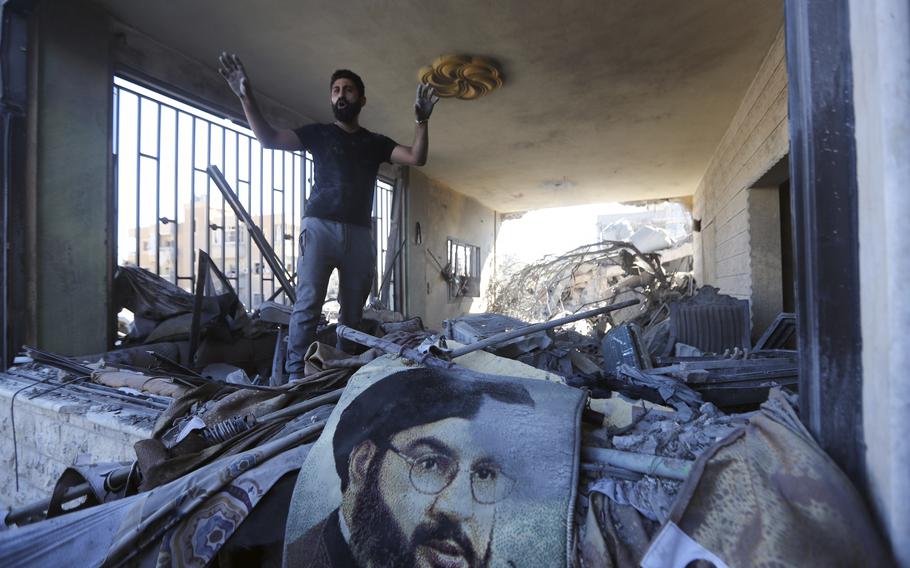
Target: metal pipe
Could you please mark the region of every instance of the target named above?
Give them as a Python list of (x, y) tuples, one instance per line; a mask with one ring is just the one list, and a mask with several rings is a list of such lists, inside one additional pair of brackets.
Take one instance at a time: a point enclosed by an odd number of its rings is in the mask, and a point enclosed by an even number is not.
[[(5, 519), (5, 523), (9, 526), (14, 524), (19, 525), (37, 515), (44, 513), (49, 509), (51, 502), (51, 496), (23, 507), (11, 509)], [(67, 489), (62, 496), (61, 504), (67, 503), (75, 499), (89, 495), (92, 490), (91, 485), (87, 482)], [(116, 487), (127, 481), (133, 468), (132, 464), (112, 470), (108, 475), (107, 485)]]
[(683, 481), (689, 477), (694, 461), (617, 450), (613, 449), (592, 447), (582, 447), (582, 459), (589, 463), (601, 463), (611, 466), (648, 475)]
[(639, 304), (640, 300), (634, 299), (579, 313), (546, 322), (531, 325), (497, 334), (480, 341), (459, 348), (452, 351), (451, 357), (454, 358), (516, 338), (556, 327), (568, 323), (614, 311)]

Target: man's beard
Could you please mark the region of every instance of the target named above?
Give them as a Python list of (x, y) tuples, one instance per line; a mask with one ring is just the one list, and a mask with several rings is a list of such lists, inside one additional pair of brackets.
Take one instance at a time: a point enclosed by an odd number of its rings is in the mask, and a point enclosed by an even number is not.
[(339, 104), (344, 98), (339, 98), (333, 106), (332, 105), (334, 115), (337, 120), (343, 123), (350, 123), (358, 116), (361, 110), (362, 106), (361, 102), (359, 100), (353, 103), (345, 101), (345, 107), (339, 107)]
[(362, 567), (381, 566), (392, 568), (407, 568), (415, 566), (417, 547), (433, 542), (450, 540), (457, 543), (471, 567), (487, 566), (490, 558), (490, 548), (485, 549), (483, 558), (479, 558), (470, 540), (458, 523), (446, 515), (438, 514), (418, 525), (408, 542), (389, 507), (380, 495), (379, 482), (379, 472), (382, 460), (374, 459), (367, 473), (363, 490), (355, 497), (352, 514), (350, 545), (352, 554), (357, 564)]

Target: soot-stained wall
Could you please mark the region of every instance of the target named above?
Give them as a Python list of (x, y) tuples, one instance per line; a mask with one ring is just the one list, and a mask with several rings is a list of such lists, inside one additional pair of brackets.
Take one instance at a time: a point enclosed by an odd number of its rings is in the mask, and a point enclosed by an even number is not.
[(28, 205), (28, 238), (29, 286), (27, 340), (39, 347), (72, 355), (104, 350), (112, 337), (109, 315), (111, 249), (113, 202), (110, 187), (111, 88), (107, 29), (105, 15), (86, 3), (57, 1), (40, 2), (35, 15), (31, 70)]
[[(409, 176), (406, 218), (409, 244), (407, 248), (407, 295), (406, 310), (410, 316), (420, 316), (428, 328), (441, 329), (442, 320), (473, 312), (484, 311), (486, 304), (486, 287), (494, 266), (495, 251), (496, 213), (473, 199), (433, 182), (413, 167)], [(440, 276), (440, 270), (427, 251), (431, 251), (442, 264), (446, 263), (448, 237), (480, 247), (481, 267), (480, 297), (450, 299), (447, 282)], [(416, 244), (416, 226), (419, 222), (422, 241)]]

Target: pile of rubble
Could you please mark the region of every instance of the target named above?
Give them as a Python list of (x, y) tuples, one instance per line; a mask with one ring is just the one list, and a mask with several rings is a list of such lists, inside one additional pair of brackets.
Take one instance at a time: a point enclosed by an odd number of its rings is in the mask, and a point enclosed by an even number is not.
[[(33, 349), (11, 373), (40, 395), (77, 389), (102, 392), (157, 415), (147, 438), (137, 442), (132, 463), (90, 464), (67, 469), (48, 498), (4, 512), (0, 529), (0, 564), (66, 564), (77, 550), (86, 565), (183, 565), (280, 564), (297, 475), (315, 442), (338, 423), (336, 408), (354, 380), (390, 367), (437, 369), (469, 381), (482, 379), (492, 400), (505, 401), (510, 395), (496, 383), (527, 376), (552, 382), (584, 404), (584, 412), (559, 418), (581, 447), (554, 448), (556, 454), (577, 456), (565, 495), (572, 519), (566, 563), (582, 566), (685, 566), (697, 559), (742, 566), (757, 558), (782, 558), (799, 564), (810, 559), (790, 542), (808, 530), (828, 544), (812, 561), (854, 561), (858, 553), (843, 548), (851, 529), (863, 539), (865, 559), (879, 566), (888, 559), (857, 494), (795, 419), (797, 372), (793, 314), (782, 314), (754, 345), (750, 339), (748, 304), (705, 286), (697, 291), (684, 270), (668, 272), (660, 257), (623, 242), (604, 242), (524, 269), (495, 301), (513, 313), (540, 305), (533, 324), (497, 312), (447, 319), (441, 331), (425, 329), (421, 321), (390, 312), (367, 312), (362, 329), (324, 323), (307, 353), (305, 379), (287, 383), (284, 371), (289, 307), (269, 300), (249, 315), (225, 278), (202, 252), (193, 294), (137, 268), (120, 267), (115, 280), (116, 303), (136, 316), (117, 350), (73, 359)], [(459, 471), (434, 453), (430, 461), (411, 460), (396, 449), (410, 472), (406, 482), (423, 496), (439, 493)], [(606, 270), (611, 293), (592, 303), (600, 307), (564, 315), (582, 264)], [(492, 505), (509, 494), (496, 492), (496, 464), (470, 472), (471, 507)], [(793, 499), (800, 494), (808, 470), (819, 503), (838, 514), (819, 518)], [(451, 534), (436, 547), (444, 556), (465, 553), (469, 546)], [(754, 524), (776, 523), (788, 530), (766, 537), (748, 532)], [(589, 335), (561, 327), (582, 320), (592, 322)], [(380, 414), (418, 412), (389, 403)], [(787, 461), (774, 453), (782, 448), (797, 458)], [(776, 503), (773, 515), (754, 501)], [(293, 299), (284, 277), (280, 292)]]
[(581, 246), (559, 255), (549, 255), (498, 278), (489, 285), (490, 311), (532, 321), (543, 321), (599, 305), (606, 305), (637, 298), (644, 308), (607, 313), (593, 321), (593, 328), (600, 333), (621, 323), (633, 322), (646, 327), (649, 323), (649, 317), (657, 313), (659, 307), (691, 295), (695, 284), (691, 274), (692, 256), (682, 243), (670, 249), (657, 252), (642, 252), (633, 242), (608, 240)]
[[(174, 538), (184, 530), (210, 540), (206, 549), (193, 551), (194, 565), (252, 558), (264, 563), (281, 561), (284, 524), (263, 531), (261, 523), (284, 523), (294, 477), (314, 440), (320, 436), (352, 376), (383, 358), (399, 359), (409, 365), (476, 373), (460, 365), (472, 355), (487, 350), (484, 360), (471, 364), (487, 377), (498, 374), (516, 376), (514, 364), (536, 367), (544, 378), (588, 391), (583, 417), (574, 514), (574, 563), (586, 566), (647, 565), (668, 550), (663, 534), (693, 510), (692, 494), (704, 487), (704, 469), (712, 466), (711, 456), (741, 438), (755, 444), (754, 423), (771, 417), (795, 431), (799, 425), (784, 391), (795, 389), (795, 352), (785, 349), (792, 337), (792, 317), (783, 315), (755, 346), (743, 343), (748, 337), (728, 325), (742, 305), (707, 288), (666, 308), (669, 341), (649, 350), (636, 323), (620, 324), (601, 338), (553, 329), (570, 322), (632, 307), (646, 312), (649, 306), (633, 300), (534, 325), (496, 314), (474, 314), (446, 321), (442, 333), (425, 329), (419, 319), (405, 320), (390, 314), (368, 322), (370, 333), (341, 326), (326, 326), (308, 353), (305, 380), (275, 385), (264, 355), (230, 359), (237, 369), (220, 377), (200, 372), (216, 363), (184, 354), (181, 341), (201, 346), (215, 340), (232, 345), (270, 335), (271, 359), (281, 361), (280, 341), (286, 322), (270, 323), (264, 309), (248, 319), (227, 288), (207, 310), (198, 308), (212, 296), (166, 300), (167, 295), (156, 295), (155, 305), (179, 306), (168, 318), (132, 300), (143, 319), (159, 318), (145, 339), (174, 317), (189, 321), (188, 336), (169, 336), (173, 358), (162, 354), (160, 345), (142, 344), (149, 364), (143, 368), (136, 345), (90, 360), (76, 360), (29, 349), (32, 361), (13, 372), (45, 372), (43, 387), (65, 389), (79, 383), (101, 385), (171, 403), (160, 414), (149, 439), (136, 443), (134, 464), (98, 464), (66, 472), (49, 498), (5, 513), (5, 526), (16, 527), (0, 535), (0, 557), (13, 563), (61, 561), (71, 539), (87, 537), (72, 526), (93, 515), (96, 530), (124, 535), (92, 552), (92, 562), (120, 565), (150, 560), (172, 564), (181, 544)], [(255, 486), (247, 511), (213, 533), (204, 520), (218, 514), (219, 496)], [(810, 454), (817, 447), (799, 433), (785, 438)], [(140, 293), (151, 280), (127, 269), (132, 288)], [(346, 340), (363, 346), (354, 356), (331, 346)], [(769, 395), (776, 401), (773, 412), (757, 408)], [(701, 325), (711, 325), (730, 333), (706, 333)], [(845, 481), (825, 470), (834, 487)], [(851, 512), (858, 506), (852, 501), (842, 506)], [(207, 330), (194, 339), (195, 328)], [(124, 516), (141, 509), (139, 517)]]

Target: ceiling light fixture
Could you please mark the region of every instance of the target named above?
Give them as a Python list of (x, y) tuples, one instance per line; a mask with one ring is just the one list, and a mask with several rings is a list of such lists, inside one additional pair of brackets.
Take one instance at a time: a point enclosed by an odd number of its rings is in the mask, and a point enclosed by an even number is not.
[(502, 75), (496, 63), (487, 58), (475, 56), (461, 55), (444, 55), (439, 57), (429, 66), (421, 68), (417, 75), (420, 82), (428, 84), (434, 88), (440, 97), (455, 98), (466, 100), (476, 99), (501, 87), (503, 83)]

